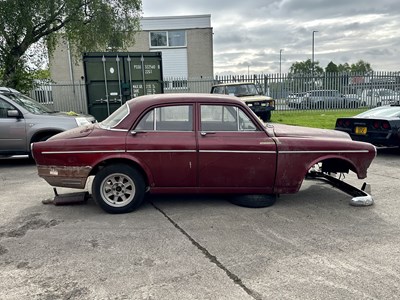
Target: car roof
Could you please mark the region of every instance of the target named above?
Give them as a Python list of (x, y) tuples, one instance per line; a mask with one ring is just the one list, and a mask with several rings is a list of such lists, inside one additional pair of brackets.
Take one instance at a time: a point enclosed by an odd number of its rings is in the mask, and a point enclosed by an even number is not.
[(397, 114), (400, 113), (400, 105), (394, 104), (391, 105), (381, 106), (368, 110), (357, 115), (354, 117), (360, 118), (373, 117), (382, 118), (386, 118), (388, 119)]
[(215, 103), (215, 102), (222, 103), (230, 103), (242, 105), (242, 101), (236, 97), (227, 95), (216, 94), (196, 93), (173, 93), (169, 94), (158, 94), (141, 96), (132, 99), (127, 102), (130, 107), (136, 106), (135, 107), (141, 106), (140, 107), (144, 106), (149, 107), (160, 104), (179, 103), (185, 102), (186, 103), (194, 103), (199, 102), (208, 103), (206, 102)]
[(243, 107), (243, 109), (248, 110), (247, 105), (238, 98), (233, 96), (223, 95), (219, 94), (181, 93), (174, 93), (170, 94), (159, 94), (140, 96), (132, 99), (126, 102), (129, 107), (130, 113), (130, 117), (123, 120), (117, 127), (123, 128), (129, 126), (130, 119), (135, 119), (139, 117), (139, 115), (151, 108), (157, 106), (161, 105), (178, 104), (194, 104), (199, 102), (203, 103), (218, 104), (231, 104)]
[(249, 84), (256, 85), (252, 82), (233, 82), (235, 83), (229, 82), (231, 83), (224, 83), (213, 85), (213, 87), (222, 86), (231, 86), (240, 85)]
[(20, 92), (14, 89), (6, 87), (0, 87), (0, 92), (1, 94), (12, 93), (19, 93), (20, 95)]
[(338, 90), (330, 89), (331, 90), (325, 89), (319, 89), (315, 90), (311, 90), (307, 92), (325, 92), (330, 91), (328, 92), (333, 91), (338, 92)]

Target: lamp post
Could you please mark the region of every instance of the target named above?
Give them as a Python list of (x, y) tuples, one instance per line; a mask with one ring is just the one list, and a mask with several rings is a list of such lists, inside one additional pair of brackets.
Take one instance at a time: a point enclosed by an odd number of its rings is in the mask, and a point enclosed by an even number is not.
[(282, 53), (283, 49), (280, 49), (280, 58), (279, 69), (279, 73), (281, 77), (281, 69), (282, 57)]
[(314, 36), (316, 32), (319, 32), (317, 31), (312, 31), (312, 76), (314, 73)]

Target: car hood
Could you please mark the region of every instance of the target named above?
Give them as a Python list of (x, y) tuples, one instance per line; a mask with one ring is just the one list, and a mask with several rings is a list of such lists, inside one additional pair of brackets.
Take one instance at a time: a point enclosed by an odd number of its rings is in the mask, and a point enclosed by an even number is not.
[(70, 139), (77, 138), (81, 138), (87, 136), (92, 132), (96, 125), (94, 124), (89, 124), (91, 125), (86, 125), (67, 130), (51, 137), (49, 140)]
[(268, 125), (268, 132), (271, 132), (271, 128), (276, 137), (312, 137), (329, 138), (352, 139), (347, 133), (339, 131), (326, 129), (322, 129), (306, 127), (287, 125), (274, 123)]
[(242, 96), (238, 97), (243, 101), (248, 102), (255, 102), (259, 101), (272, 100), (273, 98), (266, 96), (258, 95), (254, 95), (256, 96)]

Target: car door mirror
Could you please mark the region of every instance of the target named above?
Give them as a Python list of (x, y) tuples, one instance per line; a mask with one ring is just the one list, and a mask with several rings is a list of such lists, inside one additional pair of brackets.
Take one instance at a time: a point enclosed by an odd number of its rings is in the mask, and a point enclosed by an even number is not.
[(22, 116), (18, 110), (8, 110), (7, 113), (7, 117), (17, 118), (22, 117)]

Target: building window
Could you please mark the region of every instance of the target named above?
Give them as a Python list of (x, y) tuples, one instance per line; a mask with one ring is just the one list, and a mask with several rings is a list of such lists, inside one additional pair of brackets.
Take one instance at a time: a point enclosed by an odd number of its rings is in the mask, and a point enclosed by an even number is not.
[(153, 47), (182, 47), (186, 46), (186, 36), (185, 31), (181, 30), (176, 30), (178, 31), (162, 31), (150, 32), (150, 46)]
[(150, 32), (150, 36), (151, 44), (152, 47), (166, 47), (167, 45), (167, 32)]

